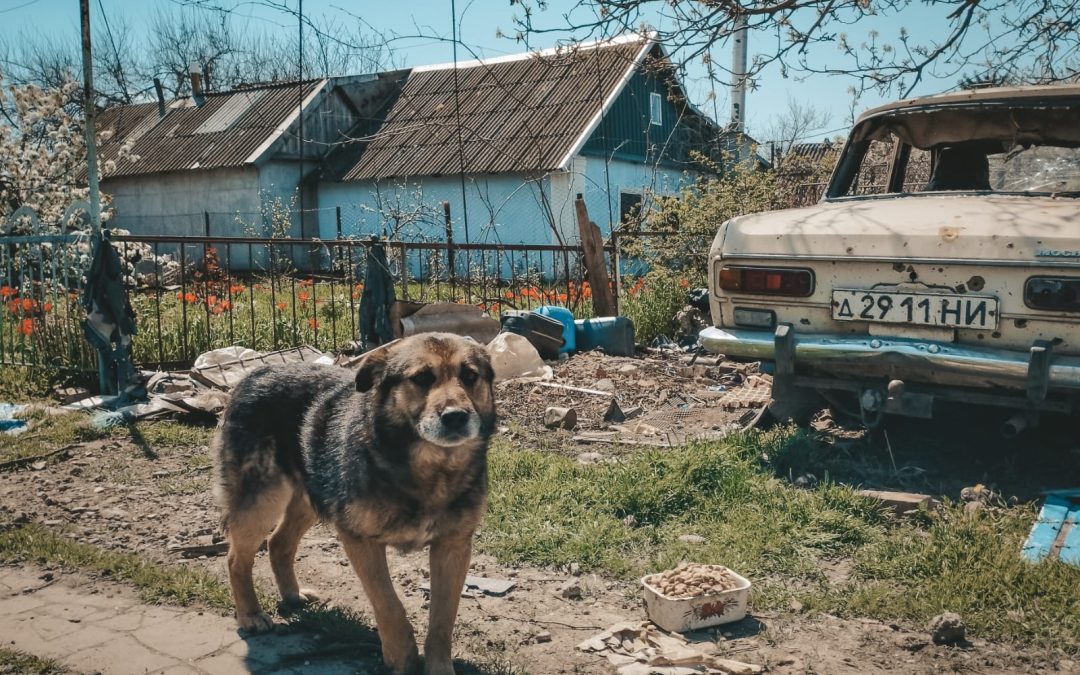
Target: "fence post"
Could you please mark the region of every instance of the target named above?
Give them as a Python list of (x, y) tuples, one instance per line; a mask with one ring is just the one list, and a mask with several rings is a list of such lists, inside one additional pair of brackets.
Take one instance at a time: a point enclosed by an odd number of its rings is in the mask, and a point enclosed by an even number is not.
[(598, 226), (590, 221), (582, 194), (578, 193), (575, 202), (576, 214), (587, 275), (592, 288), (594, 314), (599, 317), (614, 316), (616, 311), (611, 292), (610, 282), (604, 262), (604, 254), (602, 238)]
[[(210, 236), (210, 216), (208, 211), (204, 211), (204, 236), (208, 239)], [(209, 243), (205, 242), (203, 245), (203, 260), (207, 260), (207, 255), (211, 247)]]
[(445, 233), (447, 245), (447, 259), (449, 280), (451, 287), (451, 293), (456, 295), (456, 257), (454, 249), (453, 234), (453, 228), (451, 216), (451, 209), (449, 201), (442, 201), (444, 215)]
[(621, 238), (619, 230), (612, 231), (613, 259), (614, 293), (614, 301), (617, 314), (621, 295)]

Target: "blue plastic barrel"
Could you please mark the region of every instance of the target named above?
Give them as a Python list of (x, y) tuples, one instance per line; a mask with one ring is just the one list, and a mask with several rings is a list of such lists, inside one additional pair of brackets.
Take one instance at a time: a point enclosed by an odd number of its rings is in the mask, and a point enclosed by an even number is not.
[(545, 316), (563, 323), (563, 337), (564, 341), (563, 345), (560, 349), (560, 353), (572, 353), (576, 351), (576, 343), (575, 336), (576, 330), (574, 316), (567, 308), (558, 306), (542, 306), (533, 311), (538, 314)]
[(576, 321), (576, 343), (578, 351), (585, 351), (598, 348), (610, 355), (621, 356), (633, 356), (635, 352), (633, 322), (627, 317), (619, 316), (617, 317), (603, 317)]

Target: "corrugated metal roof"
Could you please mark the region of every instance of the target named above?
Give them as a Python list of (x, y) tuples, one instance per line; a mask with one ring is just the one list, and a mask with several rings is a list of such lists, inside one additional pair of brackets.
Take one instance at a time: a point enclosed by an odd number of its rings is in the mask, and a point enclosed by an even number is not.
[[(452, 66), (419, 68), (411, 72), (372, 139), (340, 150), (349, 160), (334, 163), (347, 168), (334, 178), (347, 181), (409, 176), (424, 176), (556, 169), (581, 137), (604, 104), (636, 68), (647, 38), (614, 41), (558, 53), (547, 52), (520, 57), (459, 64), (455, 97), (455, 72)], [(460, 117), (460, 149), (458, 122)]]
[[(97, 118), (102, 166), (111, 161), (116, 163), (111, 170), (101, 172), (105, 178), (183, 170), (234, 167), (245, 165), (253, 153), (281, 133), (279, 128), (297, 112), (301, 98), (306, 99), (324, 84), (323, 79), (298, 83), (268, 85), (230, 92), (206, 94), (204, 106), (195, 107), (189, 99), (177, 99), (168, 106), (166, 117), (158, 119), (157, 103), (124, 106), (105, 110)], [(132, 154), (136, 159), (118, 159), (120, 146), (133, 140)]]

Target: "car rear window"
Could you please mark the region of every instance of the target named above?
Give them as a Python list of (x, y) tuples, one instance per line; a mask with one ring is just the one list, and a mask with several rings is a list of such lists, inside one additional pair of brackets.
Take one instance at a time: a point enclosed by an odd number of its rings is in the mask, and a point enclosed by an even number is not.
[(944, 109), (907, 111), (868, 120), (855, 128), (828, 191), (828, 198), (943, 192), (987, 192), (1022, 195), (1080, 196), (1080, 105), (1038, 107), (1029, 105), (1016, 109), (983, 106), (971, 108), (953, 106)]

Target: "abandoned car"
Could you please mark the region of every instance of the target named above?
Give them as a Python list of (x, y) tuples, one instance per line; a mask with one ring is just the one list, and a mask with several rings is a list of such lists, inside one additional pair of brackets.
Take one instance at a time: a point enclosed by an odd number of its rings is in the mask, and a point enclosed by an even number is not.
[(847, 406), (871, 427), (886, 413), (931, 418), (937, 401), (948, 400), (1012, 408), (1002, 432), (1016, 435), (1044, 412), (1073, 413), (1080, 398), (1080, 85), (1015, 88), (989, 88), (901, 101), (866, 112), (857, 121), (842, 150), (822, 201), (812, 207), (744, 216), (722, 223), (709, 254), (712, 326), (699, 335), (705, 349), (731, 357), (763, 361), (774, 373), (772, 412), (776, 417), (802, 419), (818, 408), (822, 396), (836, 406)]

